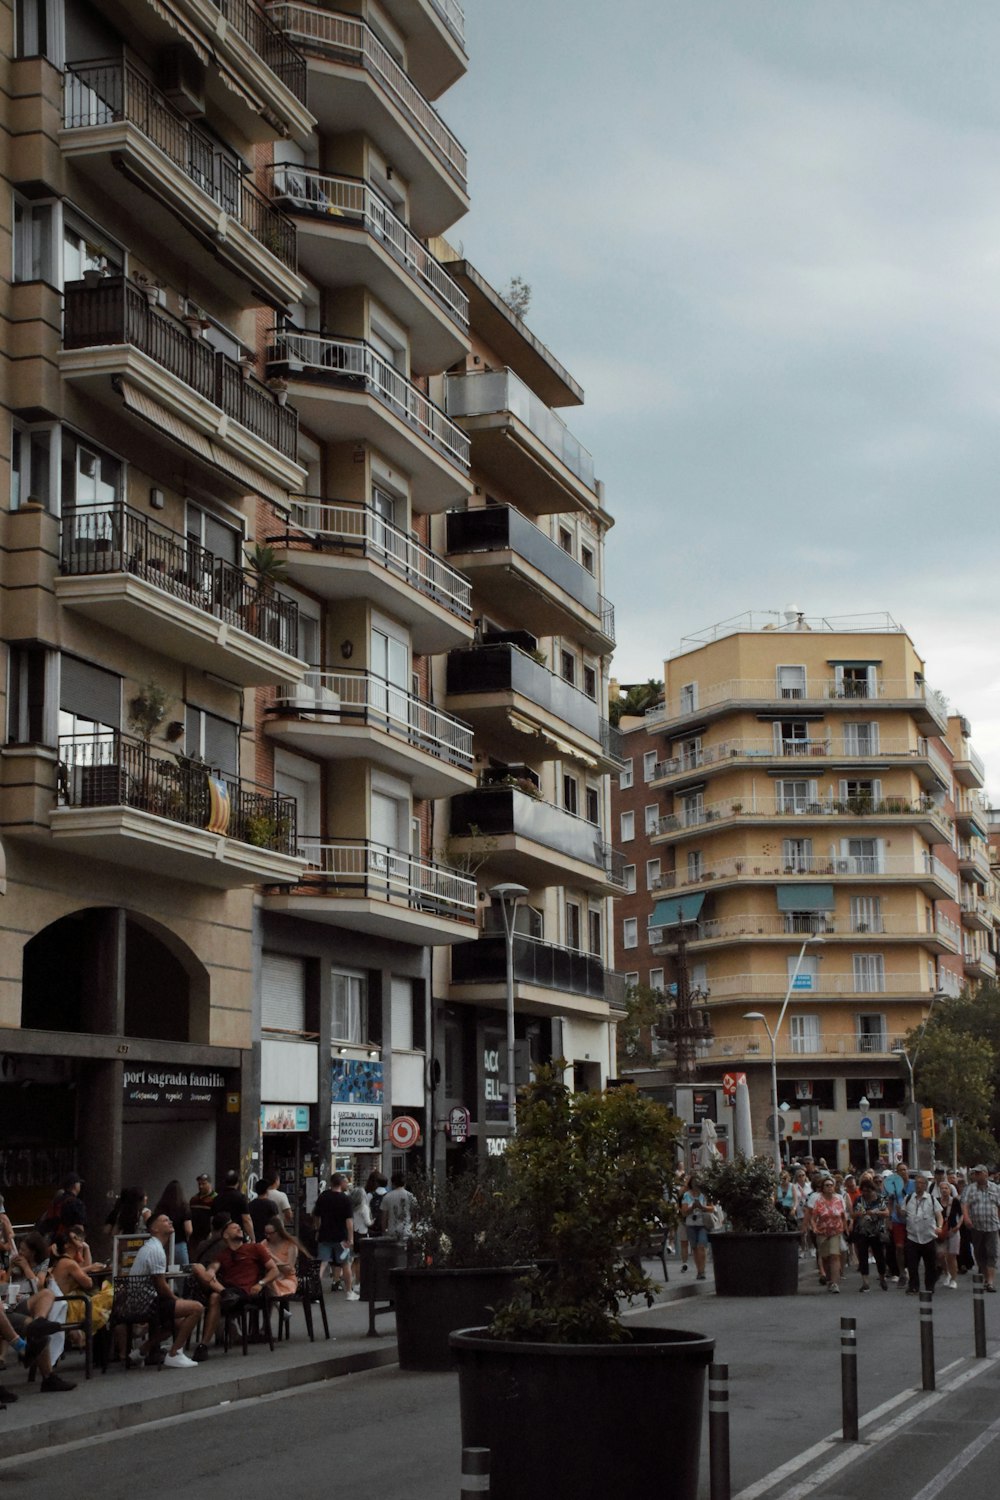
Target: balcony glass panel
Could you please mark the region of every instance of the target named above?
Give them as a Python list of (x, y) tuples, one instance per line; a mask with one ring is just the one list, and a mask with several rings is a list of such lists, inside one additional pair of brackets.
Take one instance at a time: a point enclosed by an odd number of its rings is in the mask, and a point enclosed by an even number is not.
[(447, 671), (447, 691), (449, 695), (474, 694), (513, 691), (596, 741), (601, 741), (601, 721), (596, 702), (514, 646), (496, 645), (449, 652)]
[(609, 880), (622, 885), (624, 878), (624, 857), (605, 844), (599, 826), (512, 787), (483, 787), (454, 797), (450, 809), (450, 829), (452, 837), (495, 836), (510, 834), (538, 843), (565, 857), (603, 869)]
[[(606, 970), (598, 958), (576, 950), (556, 946), (515, 933), (513, 949), (515, 981), (598, 999), (613, 998), (606, 992), (615, 988), (613, 981), (616, 977)], [(482, 935), (477, 942), (457, 944), (452, 951), (452, 983), (484, 983), (502, 985), (506, 982), (506, 941), (502, 936)]]
[(449, 553), (485, 552), (509, 549), (525, 560), (592, 614), (599, 615), (609, 623), (613, 640), (614, 608), (599, 592), (594, 576), (540, 529), (517, 511), (508, 506), (489, 506), (481, 509), (448, 513), (447, 521), (447, 546)]
[(449, 376), (446, 383), (446, 406), (450, 415), (470, 417), (508, 412), (518, 418), (551, 453), (591, 490), (595, 488), (594, 462), (592, 456), (572, 434), (559, 416), (550, 408), (511, 370)]

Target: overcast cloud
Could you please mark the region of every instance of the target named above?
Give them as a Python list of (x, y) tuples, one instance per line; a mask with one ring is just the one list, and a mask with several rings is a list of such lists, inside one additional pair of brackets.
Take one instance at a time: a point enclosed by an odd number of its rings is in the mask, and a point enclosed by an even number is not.
[(624, 682), (656, 675), (683, 635), (747, 608), (837, 615), (886, 609), (910, 631), (933, 683), (967, 716), (1000, 798), (1000, 662), (995, 604), (1000, 388), (1000, 8), (983, 0), (616, 0), (466, 0), (470, 75), (442, 100), (442, 111), (469, 151), (473, 210), (451, 235), (496, 287), (520, 273), (534, 288), (528, 323), (585, 386), (588, 405), (563, 414), (593, 453), (617, 524), (609, 537), (607, 583), (619, 620), (615, 671)]

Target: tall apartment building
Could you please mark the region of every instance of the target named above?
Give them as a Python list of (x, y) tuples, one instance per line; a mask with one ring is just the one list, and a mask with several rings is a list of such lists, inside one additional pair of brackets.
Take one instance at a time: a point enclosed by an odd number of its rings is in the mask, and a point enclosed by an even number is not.
[[(511, 527), (531, 516), (567, 511), (578, 556), (542, 578), (573, 600), (564, 570), (599, 573), (604, 518), (593, 476), (549, 406), (579, 394), (549, 357), (439, 239), (467, 208), (466, 155), (432, 103), (466, 70), (462, 13), (455, 0), (344, 0), (343, 8), (237, 0), (23, 0), (0, 4), (8, 266), (2, 285), (2, 634), (7, 658), (0, 805), (7, 892), (0, 903), (0, 1142), (13, 1216), (30, 1218), (67, 1167), (81, 1170), (93, 1202), (130, 1180), (156, 1193), (168, 1177), (275, 1161), (305, 1203), (331, 1164), (390, 1165), (390, 1119), (410, 1116), (397, 1141), (441, 1125), (435, 1048), (478, 1130), (484, 1106), (435, 1029), (434, 950), (475, 939), (483, 911), (470, 859), (447, 865), (450, 799), (477, 795), (477, 754), (541, 764), (550, 753), (607, 771), (597, 715), (607, 631), (578, 583), (580, 622), (565, 627), (579, 684), (555, 673), (538, 720), (558, 743), (513, 757), (450, 664), (485, 643), (470, 578), (451, 562), (448, 513), (478, 504), (471, 462), (488, 472), (506, 446)], [(505, 418), (481, 418), (444, 375), (476, 368), (469, 303), (512, 373)], [(532, 721), (532, 692), (517, 683), (504, 724)], [(566, 871), (589, 893), (598, 861), (592, 848)], [(598, 1046), (585, 1027), (570, 1042), (583, 1059)], [(553, 870), (532, 865), (534, 895)], [(539, 1056), (553, 1043), (551, 1026), (533, 1042)]]
[[(697, 1020), (711, 1027), (711, 1039), (693, 1039), (693, 1082), (720, 1085), (724, 1073), (747, 1072), (758, 1142), (769, 1140), (771, 1045), (759, 1012), (773, 1031), (788, 992), (791, 1000), (777, 1042), (779, 1103), (787, 1103), (786, 1128), (793, 1153), (823, 1154), (829, 1162), (864, 1159), (860, 1099), (867, 1099), (875, 1127), (905, 1138), (909, 1080), (897, 1045), (940, 996), (995, 973), (982, 764), (968, 743), (969, 727), (925, 684), (923, 663), (906, 633), (886, 616), (842, 621), (787, 615), (738, 617), (688, 640), (664, 665), (664, 706), (624, 731), (625, 770), (614, 795), (618, 839), (626, 852), (628, 893), (619, 906), (621, 962), (630, 979), (674, 995), (686, 983)], [(676, 1076), (674, 1047), (660, 1040), (658, 1066), (644, 1075), (646, 1084)]]

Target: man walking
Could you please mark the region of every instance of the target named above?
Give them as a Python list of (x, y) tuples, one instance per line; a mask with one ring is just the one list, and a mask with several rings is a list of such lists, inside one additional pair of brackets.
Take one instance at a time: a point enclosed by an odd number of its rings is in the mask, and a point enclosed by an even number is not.
[(928, 1181), (925, 1173), (919, 1170), (915, 1175), (914, 1193), (904, 1201), (903, 1208), (905, 1235), (904, 1255), (908, 1278), (907, 1294), (915, 1296), (919, 1291), (919, 1267), (923, 1262), (925, 1290), (932, 1293), (937, 1277), (937, 1244), (942, 1226), (942, 1216), (940, 1207), (928, 1190)]
[(347, 1300), (359, 1300), (359, 1294), (354, 1291), (352, 1265), (354, 1236), (353, 1209), (349, 1195), (345, 1190), (347, 1178), (338, 1173), (332, 1176), (329, 1187), (320, 1194), (314, 1206), (314, 1224), (317, 1234), (317, 1256), (320, 1263), (320, 1281), (322, 1282), (324, 1266), (330, 1264), (332, 1277), (338, 1268), (341, 1272)]
[(983, 1163), (973, 1168), (972, 1180), (962, 1196), (963, 1218), (969, 1232), (976, 1265), (984, 1276), (986, 1292), (996, 1294), (995, 1280), (1000, 1224), (1000, 1188), (990, 1180), (988, 1167)]

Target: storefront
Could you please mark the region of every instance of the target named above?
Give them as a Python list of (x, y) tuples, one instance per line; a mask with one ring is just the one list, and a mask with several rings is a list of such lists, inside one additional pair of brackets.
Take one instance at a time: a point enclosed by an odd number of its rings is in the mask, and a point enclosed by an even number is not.
[(331, 1171), (345, 1172), (362, 1185), (371, 1171), (381, 1169), (382, 1138), (384, 1109), (384, 1079), (383, 1064), (380, 1060), (337, 1058), (331, 1061), (331, 1128), (330, 1147)]
[(261, 1106), (260, 1125), (263, 1147), (264, 1171), (278, 1171), (279, 1187), (287, 1196), (294, 1215), (294, 1225), (297, 1232), (305, 1218), (311, 1214), (319, 1190), (320, 1160), (316, 1145), (313, 1116), (314, 1108), (307, 1104), (287, 1103), (266, 1103)]
[(241, 1099), (239, 1074), (234, 1070), (195, 1066), (130, 1061), (123, 1067), (122, 1110), (121, 1186), (135, 1186), (148, 1194), (151, 1207), (170, 1180), (177, 1178), (186, 1194), (194, 1191), (198, 1174), (207, 1172), (214, 1178), (227, 1116), (238, 1123)]

